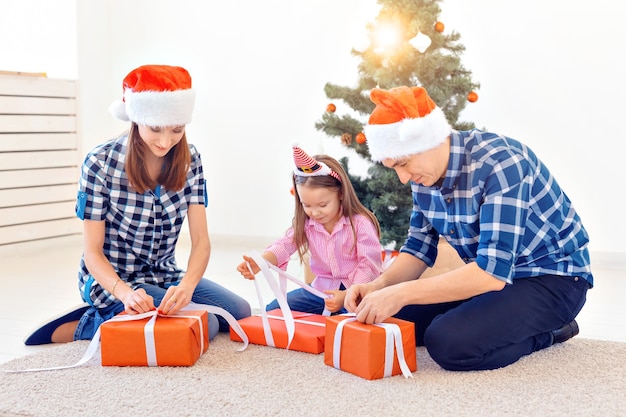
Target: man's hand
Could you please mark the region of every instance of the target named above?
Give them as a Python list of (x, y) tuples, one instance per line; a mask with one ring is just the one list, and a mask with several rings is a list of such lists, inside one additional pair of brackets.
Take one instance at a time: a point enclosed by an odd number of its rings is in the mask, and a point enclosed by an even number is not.
[(371, 282), (366, 284), (356, 284), (347, 289), (345, 294), (344, 305), (347, 311), (351, 312), (355, 312), (357, 308), (363, 297), (373, 290)]
[(379, 323), (399, 312), (403, 305), (401, 299), (401, 295), (402, 287), (398, 285), (391, 286), (372, 291), (361, 297), (362, 298), (355, 310), (357, 321), (368, 324)]

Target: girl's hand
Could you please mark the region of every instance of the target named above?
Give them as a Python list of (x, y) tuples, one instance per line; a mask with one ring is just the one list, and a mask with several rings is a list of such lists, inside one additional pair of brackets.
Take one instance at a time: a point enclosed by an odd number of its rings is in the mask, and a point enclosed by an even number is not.
[(238, 265), (237, 270), (244, 278), (248, 279), (253, 280), (256, 274), (260, 271), (260, 267), (257, 264), (251, 257), (245, 255), (243, 256), (244, 262)]
[(332, 313), (334, 313), (342, 309), (344, 305), (344, 302), (346, 291), (340, 290), (329, 290), (323, 292), (333, 296), (324, 300), (326, 309)]
[(125, 312), (132, 315), (135, 314), (144, 313), (155, 309), (153, 297), (147, 294), (143, 288), (140, 288), (131, 292), (130, 292), (121, 300), (123, 303), (125, 308)]

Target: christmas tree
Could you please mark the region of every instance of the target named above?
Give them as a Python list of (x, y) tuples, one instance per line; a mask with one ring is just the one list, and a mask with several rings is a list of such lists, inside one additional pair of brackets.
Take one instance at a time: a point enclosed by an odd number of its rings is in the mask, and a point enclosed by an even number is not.
[[(422, 86), (443, 111), (452, 127), (459, 130), (473, 129), (474, 123), (459, 121), (459, 116), (468, 101), (476, 101), (479, 84), (471, 81), (471, 73), (462, 66), (460, 57), (465, 49), (459, 42), (461, 36), (454, 31), (446, 33), (444, 24), (437, 19), (441, 11), (439, 6), (440, 0), (379, 0), (380, 10), (375, 20), (366, 25), (367, 38), (364, 45), (355, 46), (350, 53), (358, 58), (358, 79), (355, 88), (328, 83), (324, 86), (325, 94), (331, 101), (321, 119), (314, 126), (329, 136), (339, 138), (341, 143), (369, 162), (367, 177), (363, 179), (350, 173), (347, 157), (341, 160), (349, 174), (359, 198), (377, 216), (382, 228), (381, 242), (386, 248), (398, 249), (404, 242), (408, 232), (412, 201), (410, 186), (401, 184), (394, 171), (371, 161), (363, 131), (363, 126), (374, 107), (369, 97), (370, 90), (375, 87), (387, 89), (399, 86)], [(336, 114), (337, 107), (332, 101), (342, 100), (352, 111), (341, 116)]]

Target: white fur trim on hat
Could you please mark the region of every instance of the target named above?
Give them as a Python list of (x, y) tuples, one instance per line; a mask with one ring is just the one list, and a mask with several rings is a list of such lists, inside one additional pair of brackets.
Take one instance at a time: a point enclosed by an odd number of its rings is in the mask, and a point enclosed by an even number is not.
[(120, 100), (115, 100), (110, 106), (108, 110), (111, 115), (115, 118), (119, 120), (126, 121), (126, 122), (130, 121), (126, 112), (126, 107), (124, 102)]
[(364, 128), (368, 148), (372, 161), (379, 162), (387, 158), (397, 158), (411, 155), (432, 149), (444, 142), (451, 132), (451, 128), (443, 112), (439, 107), (435, 107), (430, 113), (422, 117), (405, 119), (399, 122), (387, 124), (368, 124)]
[(132, 121), (140, 125), (155, 126), (176, 126), (185, 125), (191, 123), (195, 97), (195, 91), (191, 89), (168, 91), (150, 91), (134, 92), (127, 89), (124, 95), (124, 102), (116, 102), (112, 104), (109, 110), (113, 116), (121, 120)]

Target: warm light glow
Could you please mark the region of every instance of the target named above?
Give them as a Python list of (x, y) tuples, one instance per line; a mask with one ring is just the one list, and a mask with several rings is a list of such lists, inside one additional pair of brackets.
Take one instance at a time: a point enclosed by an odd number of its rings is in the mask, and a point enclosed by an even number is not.
[(355, 51), (362, 53), (369, 49), (371, 45), (370, 37), (366, 32), (364, 27), (375, 18), (375, 16), (379, 15), (382, 6), (374, 1), (370, 0), (368, 1), (360, 1), (355, 9), (351, 11), (351, 17), (346, 23), (348, 32), (352, 34), (352, 44)]
[(375, 52), (379, 54), (389, 54), (394, 50), (399, 47), (402, 41), (402, 33), (401, 29), (397, 24), (389, 23), (381, 23), (376, 29), (373, 35), (375, 44)]

